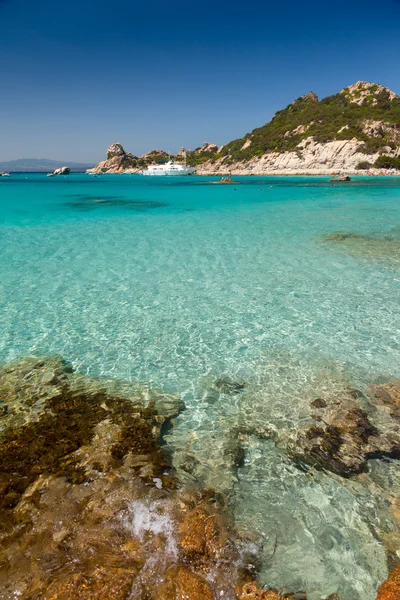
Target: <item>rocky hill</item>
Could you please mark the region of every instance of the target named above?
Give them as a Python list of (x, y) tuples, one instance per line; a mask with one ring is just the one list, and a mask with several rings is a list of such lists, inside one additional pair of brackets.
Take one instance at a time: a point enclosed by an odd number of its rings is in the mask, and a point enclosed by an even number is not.
[(321, 100), (312, 92), (299, 98), (282, 110), (277, 112), (270, 122), (223, 146), (212, 156), (201, 154), (193, 161), (200, 165), (198, 171), (203, 174), (214, 172), (253, 173), (329, 172), (343, 170), (353, 171), (360, 167), (400, 167), (400, 98), (389, 89), (377, 84), (366, 82), (357, 82), (338, 93)]
[[(221, 147), (207, 142), (197, 149), (187, 152), (188, 164), (197, 165), (197, 174), (328, 174), (339, 171), (356, 172), (371, 168), (400, 168), (400, 97), (384, 86), (372, 83), (359, 81), (338, 93), (320, 100), (313, 91), (299, 98), (277, 113), (268, 123)], [(152, 150), (139, 158), (129, 153), (117, 142), (108, 148), (107, 159), (99, 164), (91, 171), (97, 173), (137, 173), (153, 162), (165, 162), (169, 156), (161, 150)], [(173, 159), (182, 160), (185, 153), (181, 150)]]

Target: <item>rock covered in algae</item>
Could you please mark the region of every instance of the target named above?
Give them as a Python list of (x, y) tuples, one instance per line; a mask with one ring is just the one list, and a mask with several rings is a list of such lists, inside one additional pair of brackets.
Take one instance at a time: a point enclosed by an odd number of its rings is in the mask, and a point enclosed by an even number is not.
[(378, 384), (374, 384), (370, 386), (371, 390), (374, 395), (376, 399), (381, 405), (386, 407), (392, 416), (397, 418), (400, 417), (400, 382), (390, 382), (392, 383)]
[(293, 444), (289, 444), (289, 454), (295, 459), (328, 470), (345, 477), (349, 477), (364, 471), (369, 459), (387, 456), (395, 457), (400, 456), (400, 431), (397, 423), (400, 413), (399, 384), (387, 384), (377, 386), (371, 386), (372, 395), (369, 399), (357, 390), (351, 390), (339, 396), (328, 399), (318, 398), (311, 403), (313, 423), (304, 431), (299, 431)]

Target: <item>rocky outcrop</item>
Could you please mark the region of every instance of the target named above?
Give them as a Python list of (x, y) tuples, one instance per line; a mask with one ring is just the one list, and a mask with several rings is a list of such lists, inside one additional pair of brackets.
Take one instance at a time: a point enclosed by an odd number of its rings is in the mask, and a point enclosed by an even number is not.
[(209, 153), (213, 153), (214, 154), (218, 152), (218, 146), (215, 144), (207, 142), (205, 142), (202, 147), (196, 150), (195, 153), (196, 154)]
[(134, 173), (139, 172), (142, 168), (138, 166), (138, 158), (132, 154), (125, 151), (123, 147), (119, 142), (116, 142), (107, 148), (107, 158), (96, 165), (93, 169), (90, 169), (86, 172), (94, 174), (112, 174), (128, 172)]
[(386, 95), (390, 101), (398, 97), (393, 91), (381, 85), (363, 81), (359, 81), (345, 88), (341, 92), (350, 102), (360, 106), (365, 105), (375, 106), (378, 102), (378, 98), (382, 93)]
[(400, 125), (395, 124), (391, 123), (387, 123), (381, 120), (366, 120), (363, 125), (363, 132), (368, 136), (374, 138), (385, 138), (389, 142), (393, 142), (397, 145), (400, 145)]
[(314, 102), (318, 102), (319, 100), (318, 96), (314, 92), (310, 92), (307, 94), (302, 96), (301, 98), (306, 100), (310, 100)]
[(59, 168), (54, 170), (53, 175), (69, 175), (70, 173), (70, 168), (66, 166)]

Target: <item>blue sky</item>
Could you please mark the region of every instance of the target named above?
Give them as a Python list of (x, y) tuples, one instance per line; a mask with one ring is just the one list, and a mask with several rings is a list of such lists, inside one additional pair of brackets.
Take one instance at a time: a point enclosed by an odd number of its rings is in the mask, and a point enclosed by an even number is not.
[(400, 0), (339, 0), (335, 2), (282, 0), (278, 2), (205, 0), (197, 3), (178, 0), (173, 2), (78, 0), (61, 3), (45, 0), (0, 0), (0, 161), (24, 157), (39, 157), (95, 162), (103, 158), (108, 145), (118, 139), (132, 153), (140, 154), (152, 148), (162, 148), (174, 152), (182, 145), (192, 149), (207, 141), (221, 144), (242, 135), (269, 120), (273, 114), (297, 97), (312, 90), (323, 98), (360, 79), (382, 83), (400, 94)]

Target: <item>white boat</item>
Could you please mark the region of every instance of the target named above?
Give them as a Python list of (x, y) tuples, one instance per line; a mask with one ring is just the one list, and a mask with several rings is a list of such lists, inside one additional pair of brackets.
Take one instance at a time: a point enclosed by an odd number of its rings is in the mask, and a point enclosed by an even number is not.
[(142, 175), (149, 176), (179, 176), (192, 175), (196, 169), (193, 167), (189, 167), (184, 163), (169, 161), (164, 164), (159, 164), (149, 165), (146, 170), (142, 170)]
[(0, 176), (3, 177), (8, 177), (10, 176), (8, 172), (2, 172), (1, 174), (0, 172)]

